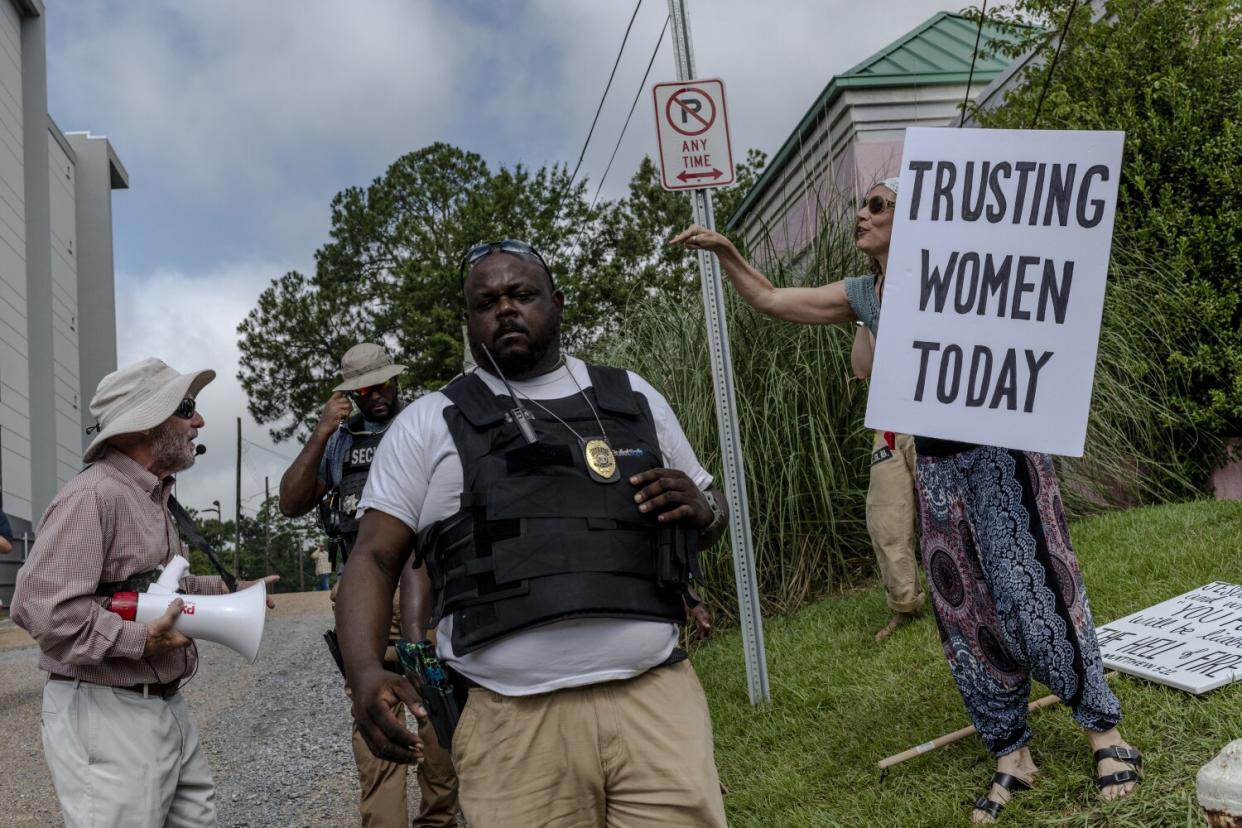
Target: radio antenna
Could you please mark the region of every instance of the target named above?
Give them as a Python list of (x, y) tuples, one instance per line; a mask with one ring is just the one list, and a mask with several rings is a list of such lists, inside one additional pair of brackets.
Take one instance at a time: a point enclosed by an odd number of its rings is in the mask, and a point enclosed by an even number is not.
[(533, 444), (537, 441), (532, 422), (532, 415), (520, 403), (516, 393), (503, 373), (494, 357), (488, 348), (480, 342), (478, 344), (487, 357), (495, 373), (501, 380), (515, 405), (510, 411), (510, 415), (518, 427), (527, 444)]

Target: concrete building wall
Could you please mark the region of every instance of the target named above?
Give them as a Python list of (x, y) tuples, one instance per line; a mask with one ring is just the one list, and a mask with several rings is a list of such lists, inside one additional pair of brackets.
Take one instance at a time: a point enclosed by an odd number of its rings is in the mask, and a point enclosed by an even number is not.
[(22, 19), (18, 8), (8, 0), (0, 0), (0, 485), (4, 494), (2, 507), (11, 517), (29, 522), (31, 515), (29, 408), (26, 284), (26, 228), (24, 142)]
[(79, 308), (91, 310), (79, 315), (77, 333), (79, 345), (79, 455), (89, 441), (84, 429), (94, 424), (89, 411), (89, 403), (100, 380), (117, 368), (117, 348), (112, 211), (112, 190), (128, 188), (128, 174), (113, 150), (107, 138), (83, 132), (69, 132), (66, 137), (76, 156), (76, 229), (77, 293)]
[(47, 114), (44, 12), (41, 0), (0, 0), (0, 494), (17, 542), (14, 554), (0, 556), (0, 600), (10, 601), (16, 572), (27, 554), (34, 527), (59, 487), (79, 471), (89, 417), (84, 410), (98, 380), (116, 368), (116, 347), (111, 208), (111, 190), (127, 186), (126, 173), (106, 139), (84, 133), (66, 137)]
[(56, 445), (52, 309), (49, 165), (45, 29), (43, 15), (26, 15), (22, 22), (23, 158), (25, 170), (27, 335), (29, 380), (29, 434), (31, 446), (30, 484), (32, 520), (36, 520), (54, 495), (57, 487), (55, 452)]
[(49, 222), (51, 246), (52, 342), (52, 372), (51, 381), (55, 414), (55, 474), (58, 488), (80, 471), (82, 434), (79, 398), (79, 341), (77, 332), (79, 312), (77, 289), (75, 159), (67, 141), (53, 124), (48, 135)]

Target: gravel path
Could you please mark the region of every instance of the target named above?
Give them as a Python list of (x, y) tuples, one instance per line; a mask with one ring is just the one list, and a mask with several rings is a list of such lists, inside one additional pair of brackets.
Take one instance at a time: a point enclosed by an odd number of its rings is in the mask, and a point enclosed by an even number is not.
[[(259, 658), (252, 667), (233, 651), (207, 641), (200, 644), (200, 668), (185, 692), (198, 723), (215, 781), (221, 828), (238, 828), (358, 825), (358, 783), (350, 745), (350, 719), (341, 679), (320, 636), (332, 623), (326, 592), (276, 595), (278, 608), (270, 613)], [(59, 809), (43, 757), (39, 721), (44, 674), (36, 666), (37, 650), (7, 621), (0, 625), (0, 826), (62, 826)], [(414, 813), (419, 795), (413, 772), (409, 774), (409, 802)]]

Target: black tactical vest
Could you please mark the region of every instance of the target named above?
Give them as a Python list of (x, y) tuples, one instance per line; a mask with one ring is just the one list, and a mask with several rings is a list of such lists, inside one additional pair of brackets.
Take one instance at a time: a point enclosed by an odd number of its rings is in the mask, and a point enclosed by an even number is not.
[[(355, 516), (357, 504), (366, 482), (375, 452), (393, 419), (379, 431), (364, 431), (365, 421), (362, 413), (355, 413), (341, 428), (351, 434), (352, 442), (342, 461), (341, 476), (335, 501), (337, 505), (339, 531), (345, 546), (346, 556), (352, 547), (358, 531), (358, 520)], [(393, 418), (404, 408), (404, 403), (398, 400)]]
[(453, 614), (453, 651), (462, 655), (511, 633), (573, 617), (606, 617), (684, 622), (683, 591), (697, 546), (697, 530), (676, 524), (661, 527), (654, 517), (639, 513), (628, 476), (663, 465), (654, 421), (646, 399), (632, 390), (626, 371), (588, 365), (593, 387), (565, 399), (539, 401), (585, 439), (602, 436), (590, 405), (594, 405), (616, 457), (621, 479), (613, 483), (598, 483), (588, 473), (579, 438), (536, 405), (524, 403), (533, 416), (538, 442), (528, 445), (507, 413), (515, 407), (512, 398), (495, 395), (474, 373), (457, 379), (442, 390), (453, 404), (443, 412), (462, 463), (464, 480), (460, 511), (420, 531), (417, 541), (418, 556), (426, 561), (432, 585), (434, 624), (447, 614)]

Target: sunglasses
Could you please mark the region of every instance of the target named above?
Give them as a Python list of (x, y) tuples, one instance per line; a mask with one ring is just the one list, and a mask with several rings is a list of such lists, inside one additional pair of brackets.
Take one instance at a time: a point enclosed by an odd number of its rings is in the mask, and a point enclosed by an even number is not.
[(887, 199), (879, 195), (875, 195), (860, 202), (860, 209), (866, 209), (871, 215), (878, 215), (895, 206), (895, 201)]
[(348, 392), (348, 394), (354, 401), (360, 401), (367, 398), (372, 395), (377, 395), (382, 393), (392, 386), (394, 379), (390, 379), (385, 382), (361, 388)]
[(182, 419), (189, 420), (194, 417), (196, 410), (196, 401), (192, 398), (184, 398), (174, 411), (173, 415)]
[(506, 240), (481, 243), (476, 245), (468, 250), (463, 257), (459, 270), (459, 281), (464, 287), (464, 280), (467, 273), (476, 263), (492, 253), (499, 251), (532, 258), (540, 264), (547, 274), (553, 290), (556, 289), (555, 281), (550, 269), (543, 257), (535, 248), (526, 242), (520, 240), (506, 239)]

